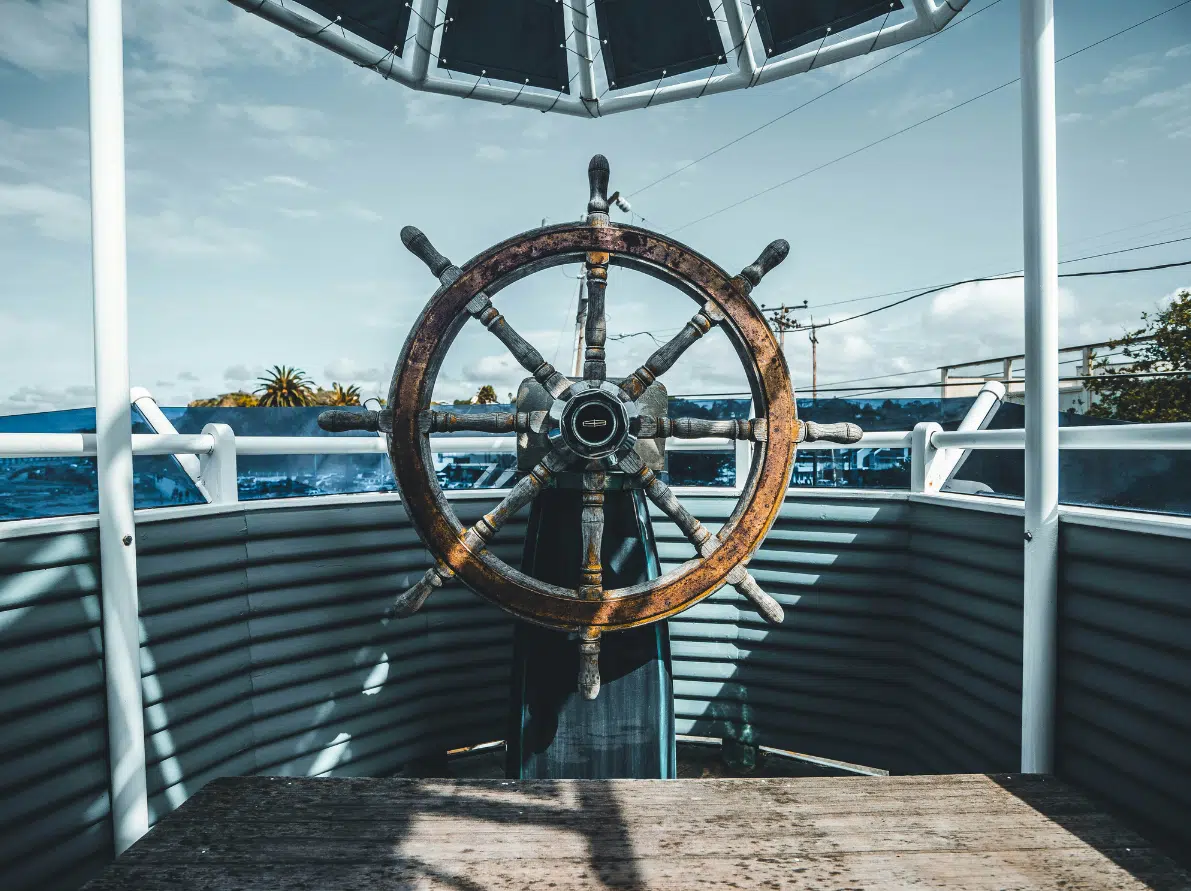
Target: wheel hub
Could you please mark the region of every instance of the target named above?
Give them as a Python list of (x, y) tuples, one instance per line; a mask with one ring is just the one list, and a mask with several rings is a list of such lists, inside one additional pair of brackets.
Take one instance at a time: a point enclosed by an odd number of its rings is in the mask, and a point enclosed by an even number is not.
[(635, 447), (636, 439), (630, 428), (632, 418), (638, 414), (637, 406), (622, 389), (610, 382), (581, 380), (574, 383), (555, 400), (549, 411), (550, 428), (548, 434), (552, 445), (561, 449), (574, 459), (592, 461), (601, 461), (608, 466), (614, 466)]

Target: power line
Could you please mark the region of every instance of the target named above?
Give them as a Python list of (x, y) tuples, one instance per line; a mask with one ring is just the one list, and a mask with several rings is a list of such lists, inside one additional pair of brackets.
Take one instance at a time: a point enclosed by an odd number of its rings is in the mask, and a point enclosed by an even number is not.
[[(877, 146), (1015, 84), (1020, 81), (1020, 77), (1016, 77), (982, 93), (960, 102), (924, 119), (833, 159), (750, 195), (670, 230), (667, 235), (698, 224), (836, 164)], [(1056, 60), (1057, 65), (1093, 48), (1190, 4), (1191, 0), (1184, 0), (1176, 5), (1087, 45)]]
[(999, 4), (1002, 0), (994, 0), (987, 5), (954, 23), (949, 27), (913, 43), (894, 55), (775, 117), (701, 156), (668, 173), (631, 193), (636, 196), (683, 172), (746, 139), (852, 83), (870, 73), (894, 61), (909, 52), (944, 34), (950, 34), (960, 25), (975, 18), (982, 13)]
[[(990, 281), (1004, 281), (1023, 278), (1021, 274), (978, 278), (965, 280), (925, 290), (885, 305), (843, 319), (817, 324), (819, 328), (830, 327), (869, 316), (901, 305), (922, 297), (962, 285)], [(1126, 274), (1153, 271), (1171, 268), (1191, 266), (1191, 260), (1149, 266), (1069, 273), (1060, 273), (1058, 278), (1076, 278)]]
[[(1098, 380), (1145, 379), (1191, 375), (1191, 370), (1176, 370), (1163, 372), (1117, 373), (1109, 375), (1088, 375), (1061, 377), (1059, 382), (1075, 382), (1089, 380)], [(901, 390), (924, 389), (937, 389), (946, 385), (940, 382), (932, 382), (872, 387), (843, 387), (819, 388), (819, 392), (869, 393), (892, 392)], [(672, 398), (718, 398), (751, 397), (751, 393), (744, 391), (692, 394), (672, 394)], [(989, 382), (996, 381), (1001, 383), (1020, 384), (1026, 383), (1024, 378), (1005, 379), (1001, 378), (987, 378)], [(945, 386), (974, 386), (980, 381), (965, 381), (961, 383), (951, 382)]]
[[(813, 327), (818, 329), (835, 326), (859, 319), (903, 305), (917, 299), (964, 285), (996, 281), (1008, 281), (1024, 278), (1020, 272), (1015, 274), (1008, 274), (972, 278), (956, 281), (922, 290), (896, 301), (839, 320), (815, 323)], [(1059, 278), (1077, 278), (1107, 276), (1139, 273), (1191, 266), (1191, 260), (1186, 260), (1148, 266), (1085, 271), (1059, 274)], [(657, 340), (652, 332), (638, 331), (609, 337), (609, 339), (621, 340), (637, 336), (650, 336)]]
[[(1060, 261), (1060, 265), (1075, 263), (1177, 243), (1191, 241), (1191, 236), (1183, 238), (1175, 239), (1159, 242), (1113, 251)], [(909, 288), (901, 290), (815, 305), (812, 309), (820, 309), (909, 293), (920, 289)], [(949, 285), (931, 286), (929, 291), (980, 281), (988, 281), (1020, 277), (1022, 270), (1013, 271), (960, 282)], [(1068, 277), (1068, 273), (1059, 277)]]

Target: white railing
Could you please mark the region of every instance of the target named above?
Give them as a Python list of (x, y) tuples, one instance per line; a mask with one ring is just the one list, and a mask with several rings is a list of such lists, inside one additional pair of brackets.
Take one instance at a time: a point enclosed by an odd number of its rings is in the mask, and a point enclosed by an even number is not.
[[(178, 434), (147, 391), (134, 388), (131, 398), (157, 433), (132, 435), (133, 455), (176, 457), (209, 503), (237, 502), (237, 458), (241, 456), (387, 454), (385, 436), (238, 436), (225, 424), (208, 424), (200, 434)], [(1019, 450), (1025, 448), (1025, 433), (1023, 429), (983, 430), (997, 410), (1005, 393), (1002, 385), (992, 381), (984, 387), (956, 431), (946, 431), (934, 422), (919, 423), (913, 431), (870, 432), (854, 443), (811, 442), (799, 444), (802, 450), (908, 449), (911, 454), (911, 492), (938, 493), (955, 474), (970, 450)], [(1060, 428), (1059, 448), (1082, 450), (1191, 450), (1191, 423), (1164, 423)], [(0, 458), (95, 457), (98, 437), (91, 433), (0, 433)], [(433, 435), (430, 448), (437, 454), (516, 454), (516, 435)], [(667, 440), (667, 452), (735, 452), (737, 479), (744, 479), (752, 459), (751, 444), (722, 438)]]

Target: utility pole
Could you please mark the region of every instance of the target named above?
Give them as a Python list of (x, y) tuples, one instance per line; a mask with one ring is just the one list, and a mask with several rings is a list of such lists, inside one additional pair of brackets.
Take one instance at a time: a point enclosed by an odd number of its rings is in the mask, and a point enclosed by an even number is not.
[(817, 401), (817, 348), (818, 340), (816, 332), (816, 327), (811, 316), (809, 339), (812, 347), (812, 399)]
[(575, 378), (582, 378), (582, 369), (584, 350), (584, 337), (587, 315), (588, 304), (586, 290), (586, 276), (581, 274), (579, 278), (577, 313), (575, 321), (575, 341), (572, 365), (571, 376)]
[(796, 330), (802, 327), (792, 316), (793, 312), (807, 308), (808, 303), (804, 300), (802, 304), (793, 306), (783, 305), (768, 309), (763, 303), (761, 307), (763, 314), (768, 316), (769, 326), (778, 334), (780, 347), (784, 357), (785, 351), (785, 333), (789, 330)]

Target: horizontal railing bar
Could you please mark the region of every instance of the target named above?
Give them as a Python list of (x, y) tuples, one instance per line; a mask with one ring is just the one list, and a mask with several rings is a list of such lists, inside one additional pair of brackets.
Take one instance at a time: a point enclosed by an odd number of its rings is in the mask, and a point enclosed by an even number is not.
[[(96, 455), (96, 433), (1, 433), (0, 438), (0, 457), (92, 457)], [(214, 436), (199, 434), (132, 434), (134, 455), (210, 454), (214, 447)]]
[[(1191, 449), (1191, 423), (1163, 423), (1157, 424), (1103, 425), (1083, 427), (1063, 427), (1059, 429), (1059, 445), (1061, 449), (1092, 450)], [(1021, 429), (987, 430), (963, 431), (938, 431), (930, 439), (935, 448), (955, 448), (989, 450), (998, 449), (1025, 449), (1025, 431)]]
[[(1160, 423), (1059, 428), (1060, 448), (1082, 450), (1191, 449), (1191, 423)], [(385, 454), (387, 449), (384, 436), (331, 437), (311, 436), (239, 436), (234, 439), (238, 456), (364, 454)], [(95, 455), (95, 433), (0, 433), (0, 458), (29, 457), (89, 457)], [(1023, 429), (985, 430), (935, 432), (931, 441), (936, 448), (1023, 450), (1026, 436)], [(209, 454), (214, 447), (214, 437), (204, 434), (133, 434), (133, 450), (136, 455)], [(448, 436), (431, 436), (432, 451), (442, 454), (511, 454), (516, 452), (516, 436)], [(856, 443), (813, 442), (800, 444), (799, 449), (816, 450), (878, 448), (911, 448), (912, 432), (868, 432)], [(667, 441), (667, 451), (700, 452), (727, 452), (735, 449), (735, 442), (726, 438), (684, 439), (673, 438)]]

